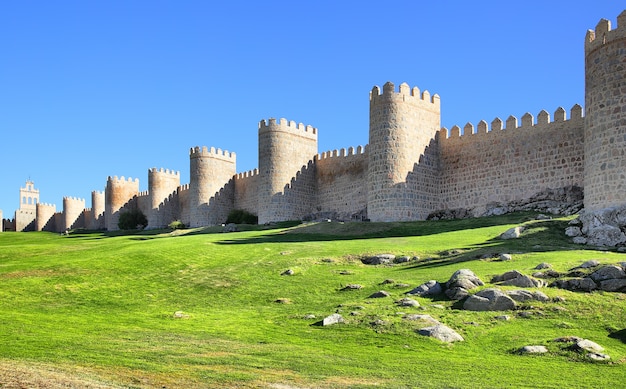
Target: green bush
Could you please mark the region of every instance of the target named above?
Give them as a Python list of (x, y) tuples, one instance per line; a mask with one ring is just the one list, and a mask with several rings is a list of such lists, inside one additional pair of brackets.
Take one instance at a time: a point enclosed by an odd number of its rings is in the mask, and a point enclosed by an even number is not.
[(229, 212), (226, 223), (245, 224), (258, 224), (258, 216), (251, 213), (247, 211), (239, 209), (234, 209)]
[(167, 225), (169, 228), (174, 230), (178, 229), (182, 229), (186, 227), (185, 226), (180, 220), (176, 220)]
[(148, 223), (146, 217), (140, 210), (136, 209), (120, 213), (118, 224), (118, 228), (121, 230), (125, 230), (142, 229), (146, 227)]

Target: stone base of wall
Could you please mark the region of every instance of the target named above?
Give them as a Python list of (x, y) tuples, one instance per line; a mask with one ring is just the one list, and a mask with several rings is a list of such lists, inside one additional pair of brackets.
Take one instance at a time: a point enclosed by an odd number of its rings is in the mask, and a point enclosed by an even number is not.
[[(587, 245), (611, 247), (622, 246), (626, 246), (626, 234), (623, 232), (626, 231), (626, 206), (614, 207), (593, 211), (588, 211), (584, 210), (580, 212), (579, 221), (582, 227), (571, 227), (565, 232), (574, 238), (574, 242)], [(580, 230), (575, 229), (580, 228)]]
[(512, 201), (507, 203), (495, 202), (489, 203), (485, 206), (480, 206), (472, 208), (460, 208), (439, 210), (429, 214), (427, 220), (458, 219), (474, 217), (479, 217), (501, 215), (514, 212), (533, 211), (557, 215), (571, 215), (575, 214), (581, 210), (583, 206), (583, 188), (576, 186), (568, 186), (563, 188), (551, 189), (549, 188), (534, 195), (528, 199)]
[(306, 215), (301, 219), (304, 221), (311, 221), (315, 222), (322, 221), (336, 221), (340, 222), (359, 221), (368, 221), (367, 216), (367, 209), (366, 208), (354, 213), (343, 212), (333, 211), (325, 211), (321, 212), (313, 213)]

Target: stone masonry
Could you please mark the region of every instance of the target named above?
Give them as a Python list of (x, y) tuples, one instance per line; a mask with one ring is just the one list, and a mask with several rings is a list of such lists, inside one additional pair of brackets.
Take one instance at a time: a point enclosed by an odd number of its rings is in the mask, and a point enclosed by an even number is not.
[[(68, 198), (60, 215), (49, 204), (37, 207), (39, 195), (30, 182), (20, 191), (20, 206), (14, 221), (4, 220), (3, 226), (20, 230), (62, 230), (66, 228), (101, 228), (116, 230), (119, 213), (137, 207), (149, 218), (148, 228), (160, 228), (177, 219), (192, 227), (221, 224), (232, 209), (242, 209), (258, 215), (260, 223), (299, 219), (313, 220), (318, 219), (393, 221), (425, 219), (434, 212), (457, 209), (473, 216), (484, 215), (492, 204), (522, 203), (543, 193), (562, 193), (565, 188), (583, 188), (585, 213), (597, 226), (599, 215), (620, 215), (618, 220), (606, 220), (602, 222), (626, 225), (626, 50), (626, 14), (625, 10), (617, 18), (617, 28), (612, 28), (609, 20), (601, 20), (594, 30), (588, 30), (585, 41), (585, 116), (581, 105), (576, 105), (568, 111), (558, 107), (552, 117), (547, 111), (515, 117), (459, 126), (440, 128), (441, 97), (403, 83), (397, 87), (388, 81), (382, 88), (375, 86), (370, 93), (369, 145), (317, 153), (318, 130), (311, 126), (282, 119), (263, 120), (258, 124), (259, 168), (245, 173), (236, 173), (236, 154), (214, 148), (198, 147), (190, 149), (190, 184), (181, 184), (178, 172), (153, 169), (148, 170), (149, 190), (140, 194), (138, 180), (108, 177), (105, 192), (93, 192), (91, 209), (75, 210), (84, 206), (76, 199)], [(606, 212), (609, 208), (625, 212)]]

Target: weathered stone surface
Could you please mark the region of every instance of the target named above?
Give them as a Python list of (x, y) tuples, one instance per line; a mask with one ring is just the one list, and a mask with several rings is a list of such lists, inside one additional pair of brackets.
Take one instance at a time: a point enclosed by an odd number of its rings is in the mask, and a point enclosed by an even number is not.
[(434, 325), (440, 324), (440, 322), (431, 316), (427, 314), (410, 314), (403, 316), (403, 319), (411, 321), (420, 321), (427, 325), (433, 326)]
[(406, 263), (411, 261), (411, 257), (407, 256), (399, 256), (401, 257), (396, 257), (393, 261), (393, 263)]
[(464, 341), (464, 338), (454, 330), (442, 324), (438, 324), (433, 326), (419, 329), (418, 332), (420, 335), (433, 337), (443, 342), (450, 343), (460, 341)]
[(539, 270), (548, 269), (552, 268), (552, 265), (546, 262), (543, 262), (539, 264), (533, 269)]
[(367, 297), (370, 298), (380, 298), (389, 297), (390, 295), (389, 293), (383, 290), (374, 293)]
[(442, 287), (440, 283), (434, 280), (430, 280), (422, 284), (408, 292), (406, 294), (421, 296), (431, 296), (438, 295), (442, 293)]
[(605, 266), (593, 272), (589, 277), (596, 282), (612, 279), (617, 279), (626, 278), (626, 273), (621, 266), (609, 265), (610, 266)]
[(450, 299), (456, 301), (461, 300), (469, 296), (469, 293), (467, 289), (459, 287), (454, 287), (456, 288), (447, 289), (445, 292), (446, 296)]
[(357, 290), (362, 288), (362, 285), (358, 284), (348, 284), (342, 288), (341, 289), (342, 291), (353, 290)]
[(506, 286), (529, 287), (540, 287), (544, 286), (543, 281), (539, 280), (533, 278), (523, 274), (516, 270), (512, 270), (501, 275), (493, 277), (491, 282)]
[(238, 226), (234, 223), (229, 223), (224, 226), (223, 229), (224, 232), (238, 232), (239, 230)]
[(575, 347), (578, 349), (584, 350), (590, 352), (600, 352), (604, 351), (604, 348), (598, 344), (590, 340), (586, 339), (580, 339), (575, 343)]
[(551, 301), (549, 297), (543, 293), (538, 291), (518, 290), (514, 290), (506, 292), (512, 299), (518, 302), (522, 302), (531, 300), (544, 302)]
[(497, 289), (489, 288), (480, 291), (475, 294), (468, 297), (463, 306), (464, 309), (474, 311), (497, 311), (512, 310), (516, 308), (516, 304), (514, 300), (503, 292)]
[(470, 269), (458, 269), (446, 283), (447, 289), (445, 293), (451, 299), (456, 300), (460, 300), (468, 295), (467, 291), (475, 288), (484, 285), (483, 281), (478, 278)]
[(599, 289), (608, 292), (626, 292), (626, 279), (611, 279), (609, 280), (605, 280), (600, 282)]
[(573, 291), (579, 291), (590, 292), (597, 289), (597, 286), (595, 282), (589, 278), (570, 278), (572, 279), (558, 280), (549, 285), (554, 286), (559, 288), (568, 290)]
[(345, 321), (341, 314), (335, 313), (324, 318), (319, 324), (323, 326), (327, 326), (342, 323), (346, 322)]
[(404, 298), (395, 302), (398, 306), (411, 307), (418, 307), (420, 306), (419, 302), (413, 299), (407, 298)]
[(590, 260), (586, 261), (579, 266), (572, 269), (569, 270), (572, 270), (579, 268), (586, 269), (596, 267), (600, 265), (600, 262), (597, 260)]
[(375, 265), (388, 264), (393, 262), (396, 257), (395, 255), (391, 254), (379, 254), (372, 256), (366, 257), (361, 260), (363, 264), (371, 265)]
[(591, 245), (600, 246), (607, 246), (611, 247), (616, 246), (620, 244), (626, 243), (626, 235), (622, 232), (620, 228), (612, 225), (605, 224), (603, 225), (588, 229), (585, 235), (587, 239), (587, 244)]
[(506, 240), (519, 238), (525, 227), (521, 226), (517, 226), (509, 229), (500, 235), (500, 239)]
[(558, 272), (551, 269), (541, 272), (536, 272), (532, 274), (533, 277), (538, 278), (544, 279), (551, 278), (557, 278), (561, 276), (562, 275)]
[(511, 261), (512, 259), (512, 255), (507, 253), (502, 253), (504, 254), (500, 254), (499, 259), (502, 261)]
[(547, 353), (548, 349), (544, 346), (540, 345), (529, 345), (521, 348), (519, 351), (522, 354), (540, 354)]
[(589, 359), (593, 361), (605, 361), (610, 360), (610, 356), (606, 354), (591, 352), (593, 353), (589, 353), (585, 356)]
[(580, 227), (576, 226), (569, 226), (571, 227), (567, 227), (565, 231), (566, 236), (574, 238), (573, 237), (581, 236), (582, 234)]

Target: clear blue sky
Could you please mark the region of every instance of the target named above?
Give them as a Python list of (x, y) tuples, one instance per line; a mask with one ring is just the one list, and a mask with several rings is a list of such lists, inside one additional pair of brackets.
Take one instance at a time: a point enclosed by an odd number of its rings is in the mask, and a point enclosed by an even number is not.
[(40, 201), (55, 204), (60, 212), (64, 195), (85, 198), (89, 208), (92, 190), (105, 190), (107, 175), (140, 178), (140, 190), (147, 190), (147, 169), (156, 166), (181, 171), (181, 183), (189, 183), (189, 148), (197, 145), (220, 147), (237, 153), (237, 172), (247, 171), (258, 166), (257, 125), (260, 119), (284, 117), (319, 128), (319, 152), (368, 143), (368, 93), (374, 85), (407, 83), (440, 95), (443, 127), (516, 116), (546, 110), (552, 114), (561, 105), (568, 112), (573, 104), (584, 104), (584, 35), (604, 17), (616, 24), (616, 17), (626, 6), (616, 1), (341, 1), (69, 1), (0, 1), (0, 147), (3, 165), (0, 171), (0, 209), (10, 218), (19, 204), (19, 189), (29, 177), (40, 191)]

